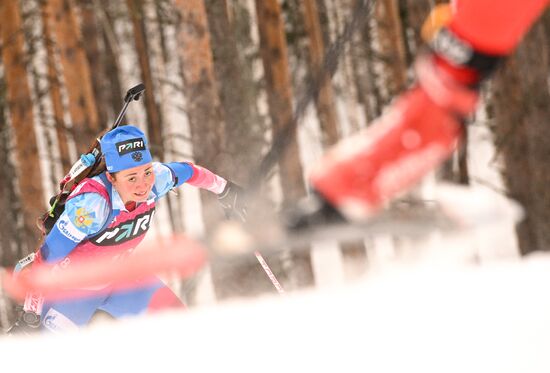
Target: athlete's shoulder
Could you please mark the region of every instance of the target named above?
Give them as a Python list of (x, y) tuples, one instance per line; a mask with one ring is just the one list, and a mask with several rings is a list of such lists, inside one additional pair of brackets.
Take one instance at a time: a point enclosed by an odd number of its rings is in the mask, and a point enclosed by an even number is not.
[(152, 162), (153, 171), (155, 174), (155, 176), (158, 176), (160, 174), (169, 173), (171, 172), (169, 167), (163, 163), (159, 162)]
[(86, 235), (90, 235), (98, 232), (104, 225), (110, 213), (110, 201), (107, 200), (104, 195), (96, 192), (84, 192), (73, 197), (66, 202), (65, 209), (65, 218), (81, 232)]
[(153, 171), (155, 174), (155, 186), (156, 192), (159, 197), (165, 194), (174, 187), (174, 175), (172, 170), (166, 165), (162, 163), (158, 162), (153, 162)]

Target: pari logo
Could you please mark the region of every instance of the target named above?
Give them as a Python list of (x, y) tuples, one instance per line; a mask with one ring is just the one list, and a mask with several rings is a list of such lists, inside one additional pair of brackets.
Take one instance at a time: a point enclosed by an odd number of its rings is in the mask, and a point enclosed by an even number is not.
[(79, 243), (86, 235), (75, 226), (67, 217), (62, 217), (64, 218), (59, 219), (57, 223), (57, 227), (61, 234), (73, 241)]
[(120, 156), (136, 151), (146, 151), (144, 139), (140, 138), (133, 138), (135, 139), (131, 139), (116, 143), (116, 145), (117, 151)]
[(155, 210), (153, 209), (137, 216), (133, 219), (110, 227), (101, 234), (92, 238), (90, 241), (99, 246), (111, 246), (118, 245), (135, 238), (145, 233), (149, 229)]

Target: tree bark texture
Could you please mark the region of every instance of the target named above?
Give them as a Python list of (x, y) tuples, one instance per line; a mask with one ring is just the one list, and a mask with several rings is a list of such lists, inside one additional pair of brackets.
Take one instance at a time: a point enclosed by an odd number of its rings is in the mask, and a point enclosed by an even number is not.
[(147, 129), (148, 139), (152, 154), (158, 160), (163, 161), (164, 156), (163, 154), (162, 123), (160, 110), (155, 99), (155, 88), (151, 66), (149, 59), (149, 49), (147, 41), (144, 19), (143, 0), (128, 0), (126, 1), (133, 27), (133, 32), (136, 49), (140, 67), (142, 80), (145, 85), (146, 89), (144, 93), (147, 117)]
[[(277, 0), (256, 0), (256, 6), (260, 38), (260, 47), (264, 70), (269, 107), (269, 112), (272, 123), (273, 138), (280, 136), (284, 129), (291, 121), (293, 114), (291, 81), (288, 63), (288, 53), (284, 30), (284, 26), (280, 6)], [(294, 132), (278, 163), (281, 176), (285, 205), (291, 205), (305, 195), (305, 190), (296, 133)]]
[(492, 92), (493, 96), (492, 107), (495, 122), (494, 129), (497, 147), (505, 162), (504, 176), (510, 196), (521, 203), (526, 213), (526, 219), (518, 225), (517, 230), (521, 254), (526, 254), (538, 250), (550, 251), (550, 192), (548, 188), (550, 181), (550, 128), (549, 124), (550, 112), (549, 106), (550, 98), (547, 82), (549, 59), (548, 41), (542, 25), (538, 23), (518, 49), (517, 53), (497, 76), (494, 83)]
[(103, 60), (104, 51), (100, 42), (101, 38), (95, 6), (94, 0), (78, 0), (82, 24), (82, 36), (83, 44), (89, 65), (90, 69), (90, 73), (93, 78), (91, 81), (93, 89), (93, 95), (96, 101), (97, 114), (99, 125), (104, 128), (108, 127), (107, 118), (107, 110), (110, 105), (107, 100), (104, 84), (106, 80), (104, 68), (105, 64)]
[(214, 70), (206, 12), (203, 0), (176, 0), (176, 5), (181, 15), (179, 37), (180, 46), (179, 51), (183, 67), (183, 75), (185, 90), (187, 115), (190, 121), (194, 147), (193, 151), (196, 162), (214, 171), (218, 169), (218, 165), (223, 164), (223, 156), (225, 133), (220, 102), (217, 92)]
[[(278, 138), (291, 121), (293, 115), (292, 102), (292, 91), (290, 74), (288, 62), (288, 52), (282, 15), (280, 6), (277, 0), (255, 0), (260, 39), (260, 50), (263, 63), (268, 99), (270, 117), (272, 122), (273, 138)], [(302, 167), (299, 152), (296, 131), (293, 132), (278, 162), (283, 194), (283, 208), (294, 204), (305, 195), (305, 190)], [(274, 265), (280, 265), (282, 270), (293, 268), (284, 272), (288, 277), (289, 282), (296, 286), (305, 286), (313, 283), (313, 275), (309, 250), (299, 250), (286, 259)]]
[[(250, 170), (255, 168), (261, 148), (264, 143), (263, 129), (260, 123), (255, 122), (255, 101), (253, 81), (246, 81), (245, 62), (239, 53), (234, 22), (230, 19), (229, 6), (227, 0), (205, 0), (214, 61), (215, 74), (219, 89), (219, 95), (225, 119), (226, 151), (228, 156), (223, 169), (230, 169), (233, 180), (240, 183), (247, 183)], [(248, 165), (246, 168), (241, 165)]]
[(48, 82), (48, 86), (52, 109), (56, 135), (57, 139), (57, 148), (63, 171), (68, 172), (72, 164), (68, 143), (67, 134), (67, 130), (64, 115), (64, 109), (62, 100), (61, 85), (59, 78), (59, 72), (56, 63), (56, 59), (50, 19), (48, 15), (48, 9), (45, 2), (41, 2), (41, 14), (43, 30), (43, 35), (45, 42)]
[(68, 97), (69, 111), (71, 116), (73, 136), (79, 152), (85, 152), (94, 138), (103, 129), (100, 125), (97, 114), (96, 100), (93, 94), (93, 89), (89, 64), (82, 43), (82, 38), (80, 28), (72, 0), (48, 0), (48, 13), (51, 17), (56, 43), (59, 49), (64, 81)]
[(393, 99), (395, 95), (404, 90), (407, 84), (407, 66), (404, 36), (401, 18), (399, 11), (398, 0), (381, 0), (377, 2), (375, 11), (377, 24), (377, 30), (378, 38), (377, 42), (378, 48), (378, 54), (381, 60), (384, 71), (383, 78), (383, 86), (386, 93), (385, 102), (387, 103)]
[(313, 79), (318, 79), (319, 89), (319, 93), (315, 101), (318, 116), (322, 133), (322, 141), (325, 148), (336, 143), (339, 139), (338, 120), (335, 104), (331, 78), (323, 65), (325, 50), (318, 9), (317, 4), (317, 0), (303, 0), (302, 4), (303, 8), (304, 21), (308, 37), (309, 47), (310, 73)]
[(36, 226), (36, 219), (45, 209), (41, 173), (37, 142), (34, 126), (34, 112), (26, 67), (26, 61), (24, 51), (24, 41), (21, 23), (21, 18), (18, 1), (13, 0), (0, 1), (0, 17), (3, 21), (0, 27), (1, 31), (1, 38), (3, 43), (2, 56), (7, 92), (8, 105), (13, 132), (15, 136), (16, 158), (18, 169), (17, 177), (23, 218), (24, 236), (27, 252), (34, 250), (38, 244), (39, 232)]

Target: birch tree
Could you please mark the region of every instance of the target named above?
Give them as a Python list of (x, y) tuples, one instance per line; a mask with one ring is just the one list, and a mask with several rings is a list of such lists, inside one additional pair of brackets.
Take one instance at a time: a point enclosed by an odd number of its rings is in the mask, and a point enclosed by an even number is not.
[(57, 144), (58, 155), (61, 162), (62, 168), (67, 173), (72, 165), (68, 144), (66, 123), (64, 116), (64, 109), (62, 100), (61, 85), (59, 78), (59, 71), (56, 63), (56, 59), (50, 19), (48, 15), (48, 9), (46, 1), (41, 1), (40, 5), (42, 24), (42, 29), (46, 54), (48, 89), (50, 97), (57, 140)]
[(100, 18), (101, 25), (100, 29), (104, 47), (105, 79), (105, 92), (107, 102), (110, 104), (113, 119), (123, 105), (122, 99), (124, 91), (121, 85), (120, 78), (119, 54), (118, 41), (117, 37), (114, 31), (116, 21), (112, 15), (112, 7), (118, 6), (119, 2), (112, 2), (108, 0), (100, 0), (101, 7)]
[(22, 229), (18, 225), (18, 216), (21, 216), (21, 209), (20, 200), (16, 191), (16, 173), (14, 165), (10, 156), (12, 131), (8, 128), (6, 86), (3, 76), (0, 80), (0, 163), (1, 171), (3, 176), (0, 180), (0, 207), (5, 213), (0, 215), (0, 266), (13, 266), (15, 262), (23, 256), (24, 252), (22, 238)]
[(7, 99), (10, 119), (15, 139), (15, 149), (17, 165), (17, 176), (23, 221), (24, 239), (27, 252), (36, 249), (39, 235), (35, 223), (37, 218), (45, 208), (42, 181), (42, 176), (38, 154), (38, 149), (34, 125), (34, 111), (26, 68), (26, 60), (24, 52), (24, 42), (19, 5), (17, 0), (0, 1), (0, 17), (3, 21), (0, 25), (1, 40), (3, 44), (2, 55), (7, 93)]
[(153, 75), (149, 58), (149, 48), (146, 33), (144, 18), (143, 0), (128, 0), (126, 1), (132, 23), (134, 39), (141, 72), (142, 80), (146, 87), (146, 89), (144, 93), (147, 117), (148, 140), (150, 144), (153, 156), (162, 161), (164, 157), (163, 152), (162, 125), (161, 114), (155, 98)]

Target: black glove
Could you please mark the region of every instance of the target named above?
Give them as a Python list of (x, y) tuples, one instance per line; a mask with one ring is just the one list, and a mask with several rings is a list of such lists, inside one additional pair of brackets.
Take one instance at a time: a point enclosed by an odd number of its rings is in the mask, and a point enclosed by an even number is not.
[(36, 333), (39, 331), (40, 323), (40, 316), (32, 312), (22, 311), (22, 312), (16, 322), (7, 330), (7, 334), (31, 335)]
[(285, 211), (283, 215), (283, 223), (288, 230), (293, 231), (297, 231), (311, 229), (322, 226), (345, 223), (346, 219), (342, 216), (338, 210), (334, 207), (320, 194), (313, 189), (310, 195), (302, 199), (293, 207)]
[(244, 189), (238, 185), (230, 181), (228, 181), (223, 191), (218, 196), (218, 200), (223, 208), (225, 213), (228, 218), (231, 218), (235, 216), (242, 221), (246, 221), (247, 212), (246, 205), (244, 201)]

